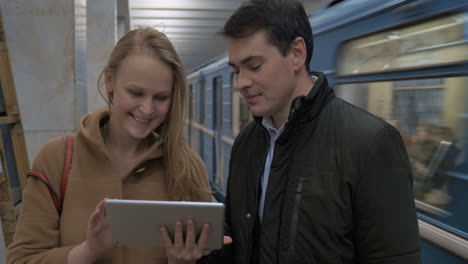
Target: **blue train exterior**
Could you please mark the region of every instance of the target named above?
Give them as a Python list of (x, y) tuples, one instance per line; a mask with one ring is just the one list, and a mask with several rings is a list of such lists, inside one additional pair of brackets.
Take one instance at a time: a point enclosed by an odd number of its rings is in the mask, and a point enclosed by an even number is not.
[[(347, 0), (318, 10), (309, 17), (314, 34), (315, 51), (311, 63), (311, 70), (325, 72), (337, 95), (342, 98), (384, 119), (397, 127), (405, 140), (415, 174), (414, 186), (419, 220), (423, 263), (468, 263), (468, 257), (468, 183), (468, 103), (463, 103), (468, 97), (468, 0)], [(186, 124), (186, 135), (192, 148), (199, 153), (206, 165), (216, 198), (222, 202), (226, 189), (230, 150), (239, 130), (251, 120), (247, 107), (236, 90), (231, 68), (227, 64), (227, 57), (222, 57), (211, 62), (188, 75), (189, 106)], [(425, 135), (431, 138), (421, 139)]]

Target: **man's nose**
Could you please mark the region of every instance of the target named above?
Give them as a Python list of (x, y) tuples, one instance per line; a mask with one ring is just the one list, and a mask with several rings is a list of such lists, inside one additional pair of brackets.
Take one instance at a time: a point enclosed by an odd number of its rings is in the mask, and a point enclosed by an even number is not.
[(239, 71), (239, 73), (237, 75), (236, 88), (240, 90), (241, 90), (244, 88), (248, 88), (252, 85), (252, 81), (251, 78), (249, 78), (245, 72)]

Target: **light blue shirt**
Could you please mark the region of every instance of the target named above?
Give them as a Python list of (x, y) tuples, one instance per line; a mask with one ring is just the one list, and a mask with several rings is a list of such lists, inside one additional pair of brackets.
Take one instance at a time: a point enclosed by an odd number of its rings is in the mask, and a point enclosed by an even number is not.
[(262, 221), (264, 206), (265, 198), (267, 190), (268, 183), (271, 165), (273, 157), (276, 139), (280, 136), (284, 129), (284, 124), (277, 130), (273, 125), (270, 117), (264, 117), (262, 121), (262, 125), (266, 128), (270, 136), (270, 141), (268, 153), (265, 162), (264, 168), (264, 172), (263, 176), (261, 180), (261, 188), (262, 190), (259, 204), (258, 213), (261, 222)]

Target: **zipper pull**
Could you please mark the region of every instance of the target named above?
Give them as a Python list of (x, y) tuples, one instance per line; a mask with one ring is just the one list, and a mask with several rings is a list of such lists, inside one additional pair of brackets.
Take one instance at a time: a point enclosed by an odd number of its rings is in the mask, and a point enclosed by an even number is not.
[(303, 182), (304, 178), (302, 176), (299, 180), (299, 182), (297, 186), (296, 191), (298, 193), (302, 193), (303, 189)]

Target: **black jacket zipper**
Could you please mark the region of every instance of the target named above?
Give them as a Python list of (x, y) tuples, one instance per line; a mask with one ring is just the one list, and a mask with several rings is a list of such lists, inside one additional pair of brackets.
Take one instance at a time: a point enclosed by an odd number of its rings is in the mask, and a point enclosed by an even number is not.
[[(256, 217), (258, 213), (259, 198), (258, 197), (259, 193), (258, 190), (260, 182), (261, 177), (262, 179), (262, 173), (263, 175), (265, 169), (263, 166), (263, 170), (260, 170), (260, 172), (257, 178), (256, 187), (255, 199), (256, 203), (254, 213), (253, 211), (251, 220), (252, 219), (250, 223), (250, 237), (248, 251), (247, 258), (245, 263), (250, 263), (251, 254), (252, 248), (253, 229), (255, 225)], [(263, 163), (264, 164), (265, 164), (268, 154), (270, 146), (270, 140), (269, 135), (265, 128), (262, 126), (263, 129), (267, 136), (267, 142), (268, 140), (267, 146), (267, 150), (264, 156)]]
[(296, 191), (296, 196), (293, 208), (290, 233), (290, 241), (288, 251), (292, 254), (295, 250), (295, 246), (297, 230), (298, 217), (300, 204), (301, 203), (303, 188), (303, 182), (304, 178), (302, 177), (301, 177), (297, 186)]

